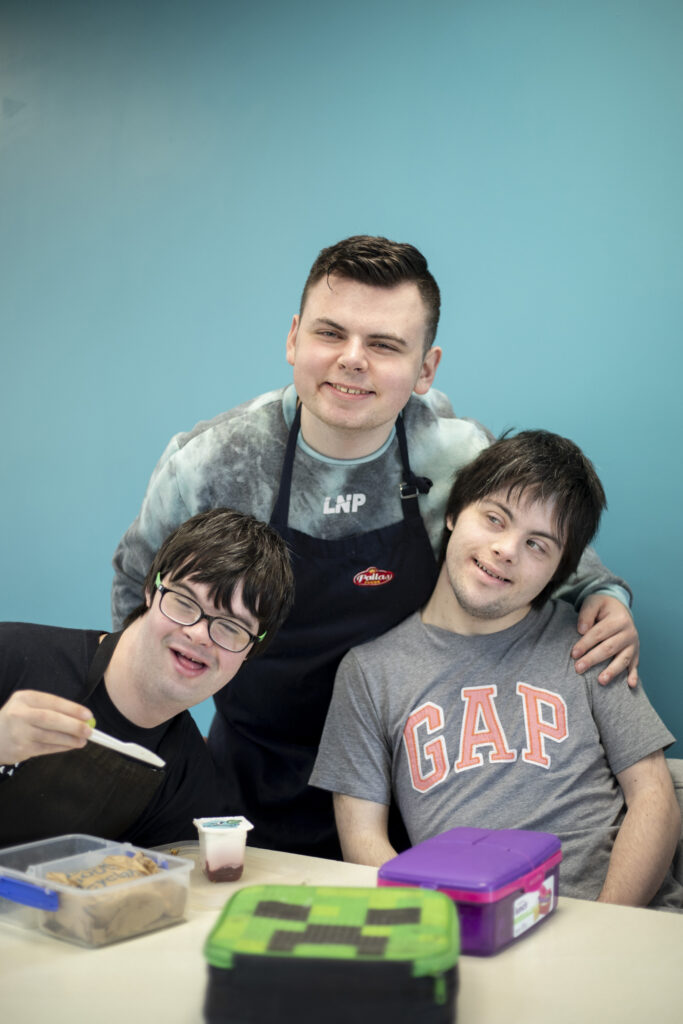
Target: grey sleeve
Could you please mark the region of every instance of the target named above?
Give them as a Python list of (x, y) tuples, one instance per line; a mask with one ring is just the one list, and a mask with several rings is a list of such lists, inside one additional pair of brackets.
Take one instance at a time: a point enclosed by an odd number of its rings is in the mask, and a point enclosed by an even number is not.
[(606, 593), (616, 597), (629, 607), (632, 599), (632, 592), (628, 583), (621, 578), (616, 576), (606, 567), (602, 563), (595, 550), (591, 547), (587, 547), (582, 556), (576, 571), (556, 591), (552, 596), (568, 602), (579, 612), (584, 600), (593, 593)]
[(650, 703), (641, 682), (634, 689), (627, 686), (625, 673), (618, 677), (609, 686), (601, 686), (596, 682), (599, 668), (591, 671), (587, 685), (592, 712), (611, 771), (615, 775), (651, 754), (672, 744), (676, 740)]
[(334, 690), (310, 784), (330, 791), (387, 805), (391, 804), (391, 752), (361, 667), (353, 650), (342, 659), (336, 676)]
[(173, 456), (178, 450), (178, 443), (175, 436), (165, 450), (152, 475), (139, 513), (120, 541), (113, 558), (114, 576), (111, 601), (113, 629), (119, 629), (124, 619), (144, 599), (143, 588), (144, 580), (156, 552), (165, 538), (191, 515), (183, 501), (175, 474)]

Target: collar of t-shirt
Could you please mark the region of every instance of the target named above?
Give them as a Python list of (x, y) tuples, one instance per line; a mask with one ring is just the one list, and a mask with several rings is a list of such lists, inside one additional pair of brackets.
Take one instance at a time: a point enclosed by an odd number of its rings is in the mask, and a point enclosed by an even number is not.
[[(303, 438), (301, 430), (297, 440), (297, 447), (311, 457), (321, 462), (334, 465), (352, 466), (374, 461), (382, 455), (391, 446), (396, 434), (395, 427), (392, 428), (388, 437), (382, 446), (366, 456), (353, 459), (338, 459), (326, 456), (317, 451), (308, 445)], [(293, 384), (287, 387), (283, 395), (283, 413), (287, 428), (291, 427), (295, 415), (297, 402), (297, 395)]]

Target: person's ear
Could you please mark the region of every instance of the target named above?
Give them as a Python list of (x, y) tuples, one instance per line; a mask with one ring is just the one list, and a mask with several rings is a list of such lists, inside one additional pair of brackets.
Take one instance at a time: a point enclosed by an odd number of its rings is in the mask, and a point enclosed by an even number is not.
[(424, 357), (417, 380), (413, 389), (415, 393), (421, 395), (426, 394), (432, 385), (437, 368), (441, 359), (442, 349), (437, 346), (432, 346), (427, 352)]
[(286, 348), (286, 354), (287, 362), (294, 367), (296, 350), (296, 342), (299, 324), (299, 316), (294, 314), (291, 326), (287, 337)]

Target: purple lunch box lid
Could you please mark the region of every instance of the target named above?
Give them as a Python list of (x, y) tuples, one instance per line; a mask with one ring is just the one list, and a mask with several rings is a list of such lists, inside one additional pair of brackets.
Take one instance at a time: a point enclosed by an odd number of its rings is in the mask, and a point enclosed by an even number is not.
[(470, 828), (454, 828), (410, 848), (384, 864), (377, 873), (381, 883), (417, 885), (424, 887), (449, 889), (452, 895), (472, 896), (473, 900), (489, 902), (501, 897), (513, 888), (515, 883), (542, 868), (552, 868), (561, 858), (561, 844), (557, 836), (547, 833), (522, 830), (494, 830)]

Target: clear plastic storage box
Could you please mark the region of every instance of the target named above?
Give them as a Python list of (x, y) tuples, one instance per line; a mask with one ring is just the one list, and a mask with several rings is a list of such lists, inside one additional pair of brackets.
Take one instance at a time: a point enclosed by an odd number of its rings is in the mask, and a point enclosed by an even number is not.
[[(55, 937), (88, 947), (98, 947), (178, 923), (184, 919), (192, 860), (82, 834), (72, 834), (6, 848), (0, 851), (0, 924), (37, 929)], [(156, 873), (120, 880), (121, 875), (126, 875), (124, 860), (118, 862), (116, 884), (102, 884), (107, 874), (111, 879), (112, 869), (104, 862), (107, 857), (134, 858), (136, 854), (151, 859), (158, 869)], [(84, 872), (89, 888), (76, 888), (72, 884), (46, 877), (55, 873), (71, 876)]]

